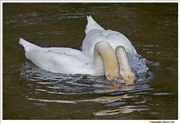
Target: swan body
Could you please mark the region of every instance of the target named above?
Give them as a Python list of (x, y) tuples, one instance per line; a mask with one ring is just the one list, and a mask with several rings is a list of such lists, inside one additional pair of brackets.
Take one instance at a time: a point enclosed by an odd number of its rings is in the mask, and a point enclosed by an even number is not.
[(102, 41), (96, 43), (94, 49), (94, 57), (91, 57), (87, 54), (78, 50), (73, 49), (69, 48), (57, 47), (47, 48), (43, 48), (33, 44), (21, 38), (20, 37), (19, 44), (20, 44), (24, 47), (25, 51), (26, 58), (30, 60), (37, 66), (44, 70), (50, 71), (51, 72), (67, 74), (88, 74), (94, 76), (101, 76), (105, 75), (108, 80), (115, 79), (119, 78), (119, 69), (116, 56), (114, 51), (110, 44), (108, 42)]
[(137, 54), (137, 53), (135, 49), (132, 45), (129, 39), (119, 32), (111, 30), (106, 30), (99, 25), (91, 16), (87, 16), (87, 23), (85, 31), (86, 35), (84, 41), (83, 39), (82, 48), (83, 52), (90, 54), (88, 55), (93, 55), (93, 52), (95, 44), (99, 41), (106, 41), (110, 43), (110, 45), (113, 47), (114, 51), (116, 47), (119, 46), (123, 46), (125, 48), (126, 52), (128, 52), (132, 54)]

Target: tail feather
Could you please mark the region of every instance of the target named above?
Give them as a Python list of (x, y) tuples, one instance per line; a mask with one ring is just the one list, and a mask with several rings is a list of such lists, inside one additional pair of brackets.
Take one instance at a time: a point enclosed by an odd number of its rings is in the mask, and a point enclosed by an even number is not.
[(29, 42), (21, 38), (20, 37), (19, 44), (21, 44), (23, 46), (26, 52), (37, 48), (41, 48), (40, 47)]
[(101, 27), (91, 16), (87, 16), (87, 22), (88, 22), (86, 26), (85, 32), (86, 34), (91, 30), (96, 29), (103, 30), (105, 29)]

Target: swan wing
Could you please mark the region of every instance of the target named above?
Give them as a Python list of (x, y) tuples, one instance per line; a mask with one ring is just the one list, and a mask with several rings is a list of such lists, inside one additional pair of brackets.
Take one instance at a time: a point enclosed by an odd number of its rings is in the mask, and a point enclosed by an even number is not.
[(39, 50), (34, 50), (26, 52), (26, 58), (28, 58), (30, 60), (37, 66), (44, 70), (50, 71), (51, 72), (67, 74), (76, 74), (80, 73), (83, 74), (87, 74), (88, 72), (88, 68), (89, 68), (87, 64), (90, 61), (86, 61), (86, 62), (83, 60), (81, 58), (86, 58), (85, 56), (81, 56), (81, 57), (80, 59), (78, 55), (77, 56), (66, 54), (58, 52), (53, 52), (49, 50), (45, 51)]
[(42, 69), (53, 72), (57, 73), (72, 74), (79, 74), (77, 73), (85, 74), (89, 74), (93, 73), (92, 64), (90, 63), (93, 63), (93, 58), (88, 56), (86, 53), (81, 52), (81, 51), (69, 48), (53, 47), (55, 48), (43, 48), (29, 42), (21, 38), (20, 37), (19, 44), (20, 44), (24, 47), (25, 51), (26, 58), (32, 61), (34, 64)]
[(43, 48), (46, 50), (50, 52), (50, 51), (55, 53), (64, 54), (68, 56), (73, 56), (77, 58), (82, 61), (87, 62), (88, 62), (92, 61), (93, 63), (93, 57), (88, 55), (89, 54), (84, 53), (81, 51), (70, 48), (60, 47), (54, 47), (50, 48)]

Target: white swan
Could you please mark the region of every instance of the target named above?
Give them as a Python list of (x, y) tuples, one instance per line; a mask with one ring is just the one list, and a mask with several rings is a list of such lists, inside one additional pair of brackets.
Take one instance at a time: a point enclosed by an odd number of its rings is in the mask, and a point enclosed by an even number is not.
[[(105, 75), (108, 80), (115, 79), (122, 77), (127, 85), (129, 84), (133, 84), (135, 76), (130, 67), (126, 53), (127, 52), (134, 54), (138, 54), (132, 45), (130, 41), (122, 34), (116, 31), (106, 30), (94, 21), (91, 16), (87, 16), (88, 23), (85, 30), (86, 36), (83, 42), (82, 48), (83, 52), (74, 49), (68, 48), (57, 47), (51, 48), (42, 48), (33, 44), (28, 42), (21, 38), (19, 43), (25, 48), (26, 53), (26, 58), (30, 59), (34, 64), (43, 69), (49, 71), (58, 73), (69, 74), (88, 74), (94, 76), (100, 76)], [(116, 57), (115, 54), (113, 48), (116, 52)], [(118, 63), (116, 62), (118, 58)]]
[(32, 61), (34, 64), (42, 69), (52, 72), (58, 73), (69, 74), (88, 74), (94, 76), (101, 76), (105, 75), (108, 80), (115, 79), (119, 78), (119, 69), (117, 59), (114, 51), (110, 44), (108, 42), (102, 41), (96, 43), (94, 49), (94, 59), (85, 53), (81, 52), (81, 51), (69, 48), (56, 47), (52, 48), (43, 48), (28, 42), (20, 37), (19, 44), (20, 44), (24, 47), (25, 51), (26, 58)]
[(135, 78), (135, 74), (132, 71), (127, 57), (126, 52), (128, 52), (131, 54), (137, 54), (136, 50), (135, 49), (132, 45), (129, 39), (127, 38), (122, 34), (116, 31), (108, 30), (106, 30), (99, 25), (91, 16), (87, 16), (87, 19), (88, 23), (87, 23), (85, 31), (86, 35), (84, 41), (83, 39), (82, 47), (82, 51), (87, 54), (93, 56), (93, 50), (96, 43), (101, 40), (109, 42), (111, 46), (115, 49), (117, 58), (119, 63), (120, 75), (124, 80), (126, 84), (133, 84)]
[(137, 54), (136, 50), (135, 49), (132, 45), (129, 39), (122, 34), (116, 31), (108, 30), (106, 30), (99, 25), (91, 16), (87, 16), (87, 23), (85, 31), (86, 35), (84, 41), (83, 39), (82, 47), (82, 51), (89, 54), (89, 55), (93, 55), (93, 52), (95, 44), (99, 41), (106, 41), (110, 43), (114, 50), (117, 46), (122, 46), (127, 50), (125, 51), (133, 54)]

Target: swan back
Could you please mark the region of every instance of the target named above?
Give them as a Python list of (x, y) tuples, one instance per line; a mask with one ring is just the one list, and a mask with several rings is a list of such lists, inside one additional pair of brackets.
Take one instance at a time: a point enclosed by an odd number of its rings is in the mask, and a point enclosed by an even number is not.
[(85, 29), (86, 35), (84, 39), (82, 44), (82, 48), (83, 52), (85, 52), (91, 55), (93, 54), (95, 44), (100, 41), (105, 41), (110, 43), (114, 50), (117, 46), (123, 46), (126, 50), (126, 52), (128, 52), (132, 54), (137, 54), (136, 50), (135, 49), (128, 38), (126, 36), (119, 32), (111, 30), (106, 30), (99, 25), (91, 16), (88, 16), (87, 18), (88, 22)]

